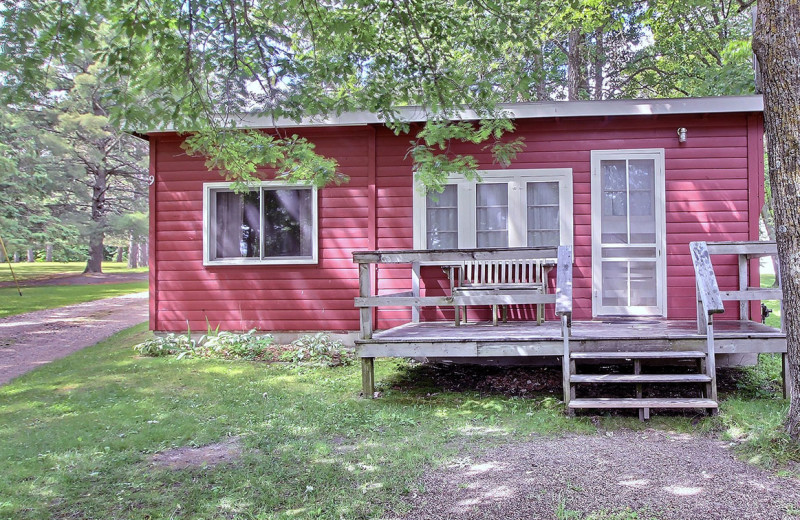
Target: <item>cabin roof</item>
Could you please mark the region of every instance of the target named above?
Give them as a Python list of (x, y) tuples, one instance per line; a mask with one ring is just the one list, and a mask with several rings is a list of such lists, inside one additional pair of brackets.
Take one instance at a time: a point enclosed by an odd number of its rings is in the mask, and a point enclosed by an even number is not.
[[(598, 100), (588, 101), (556, 101), (521, 103), (506, 103), (499, 106), (509, 114), (511, 119), (563, 118), (581, 117), (642, 116), (750, 112), (763, 112), (763, 100), (761, 95), (749, 95), (745, 96), (731, 96), (684, 98)], [(314, 116), (296, 120), (243, 114), (236, 121), (236, 128), (277, 128), (347, 126), (360, 126), (386, 123), (385, 119), (375, 113), (364, 111), (355, 111), (329, 116)], [(407, 122), (422, 122), (430, 119), (430, 115), (417, 105), (397, 108), (400, 119)], [(472, 109), (464, 109), (457, 117), (461, 120), (476, 120), (481, 118)], [(154, 130), (148, 133), (158, 132)]]

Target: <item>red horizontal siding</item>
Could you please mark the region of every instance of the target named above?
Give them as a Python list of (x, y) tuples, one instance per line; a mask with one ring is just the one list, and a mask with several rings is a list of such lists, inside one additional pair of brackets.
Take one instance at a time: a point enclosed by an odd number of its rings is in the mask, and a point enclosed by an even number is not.
[[(409, 135), (396, 136), (385, 128), (309, 128), (302, 133), (315, 143), (317, 152), (337, 159), (341, 171), (351, 177), (349, 184), (321, 189), (319, 197), (319, 265), (207, 267), (202, 266), (202, 183), (222, 180), (217, 172), (208, 172), (202, 159), (185, 155), (176, 136), (158, 135), (152, 165), (155, 181), (151, 207), (154, 214), (154, 321), (153, 328), (184, 331), (188, 321), (194, 330), (204, 329), (206, 321), (232, 329), (257, 327), (261, 330), (357, 330), (358, 313), (351, 303), (358, 290), (357, 268), (352, 262), (352, 252), (373, 247), (381, 249), (412, 249), (413, 177), (408, 153)], [(694, 273), (688, 253), (688, 242), (754, 239), (753, 185), (754, 155), (758, 153), (751, 121), (743, 113), (729, 115), (585, 118), (518, 121), (516, 135), (524, 138), (526, 145), (511, 168), (571, 168), (573, 172), (575, 270), (574, 291), (575, 320), (591, 318), (591, 150), (665, 148), (666, 163), (666, 209), (669, 318), (694, 318)], [(376, 291), (381, 294), (411, 290), (409, 266), (378, 266)], [(737, 287), (737, 261), (730, 257), (714, 258), (721, 288)], [(423, 294), (444, 294), (448, 283), (440, 269), (423, 269)], [(501, 170), (481, 146), (454, 142), (452, 152), (473, 154), (482, 169)], [(408, 308), (388, 308), (378, 311), (378, 326), (383, 328), (407, 322), (411, 314)], [(453, 318), (451, 309), (425, 309), (423, 318)], [(679, 127), (689, 128), (688, 142), (679, 145), (674, 131)], [(511, 316), (526, 317), (529, 309), (515, 309)], [(371, 192), (375, 198), (375, 208), (370, 210)]]

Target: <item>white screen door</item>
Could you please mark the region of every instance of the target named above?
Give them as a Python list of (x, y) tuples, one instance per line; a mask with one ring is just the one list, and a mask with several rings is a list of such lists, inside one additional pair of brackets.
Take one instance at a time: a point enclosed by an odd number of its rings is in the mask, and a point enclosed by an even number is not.
[(653, 150), (592, 151), (592, 259), (593, 315), (666, 316), (665, 206), (664, 150)]

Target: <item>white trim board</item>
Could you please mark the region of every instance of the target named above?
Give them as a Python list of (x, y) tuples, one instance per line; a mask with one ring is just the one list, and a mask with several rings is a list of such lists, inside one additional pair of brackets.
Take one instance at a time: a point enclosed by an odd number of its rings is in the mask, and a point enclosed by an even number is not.
[[(478, 171), (482, 183), (508, 183), (509, 197), (509, 247), (527, 247), (527, 220), (525, 199), (526, 195), (525, 184), (529, 182), (559, 182), (559, 207), (560, 245), (573, 245), (573, 177), (571, 168), (550, 168), (548, 169), (514, 169)], [(448, 179), (447, 185), (456, 185), (458, 190), (458, 248), (467, 249), (476, 247), (476, 217), (475, 213), (477, 180), (469, 181), (461, 175), (451, 175)], [(427, 250), (427, 211), (426, 197), (419, 185), (415, 183), (413, 201), (413, 239), (414, 249)]]
[[(250, 257), (217, 259), (212, 258), (211, 249), (213, 241), (211, 239), (211, 224), (214, 219), (214, 207), (211, 203), (212, 193), (219, 191), (231, 191), (232, 182), (216, 182), (203, 184), (203, 266), (283, 265), (318, 264), (319, 248), (318, 243), (319, 231), (318, 188), (307, 184), (295, 184), (276, 181), (262, 181), (257, 183), (253, 183), (250, 187), (254, 189), (269, 188), (298, 188), (311, 190), (312, 214), (312, 253), (310, 257), (287, 257), (249, 258)], [(260, 221), (263, 228), (263, 198), (260, 198)]]
[[(667, 276), (666, 253), (666, 207), (665, 184), (665, 149), (629, 149), (627, 150), (592, 150), (591, 155), (591, 224), (592, 246), (592, 316), (626, 315), (631, 316), (667, 316)], [(641, 245), (642, 250), (648, 247), (655, 247), (656, 281), (656, 306), (652, 307), (637, 306), (615, 307), (603, 306), (600, 299), (602, 292), (602, 258), (601, 225), (602, 197), (600, 164), (602, 160), (634, 160), (637, 159), (653, 159), (655, 165), (654, 192), (654, 208), (656, 241), (654, 246)], [(626, 202), (626, 211), (629, 215), (630, 207)], [(623, 261), (631, 257), (619, 257)], [(638, 249), (628, 244), (629, 249)]]

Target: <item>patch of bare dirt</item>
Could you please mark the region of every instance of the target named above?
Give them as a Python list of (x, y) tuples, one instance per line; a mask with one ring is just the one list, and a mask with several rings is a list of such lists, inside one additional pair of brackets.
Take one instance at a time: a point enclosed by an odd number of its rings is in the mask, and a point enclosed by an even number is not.
[(422, 492), (409, 498), (410, 513), (396, 517), (406, 520), (445, 519), (458, 520), (496, 518), (507, 520), (576, 518), (628, 511), (626, 516), (609, 516), (613, 518), (652, 518), (674, 520), (695, 518), (776, 520), (794, 518), (800, 508), (800, 480), (776, 475), (737, 460), (726, 443), (712, 439), (652, 430), (641, 432), (616, 432), (592, 436), (572, 435), (559, 438), (538, 438), (529, 442), (503, 445), (475, 457), (473, 449), (465, 448), (464, 457), (423, 477)]
[(211, 467), (222, 464), (234, 463), (240, 458), (243, 450), (240, 437), (232, 437), (223, 441), (199, 447), (180, 447), (154, 454), (151, 458), (151, 462), (157, 466), (173, 470), (178, 470), (190, 468), (196, 468)]
[(148, 294), (144, 292), (134, 294), (12, 316), (0, 319), (0, 385), (37, 367), (97, 343), (118, 332), (148, 319)]

